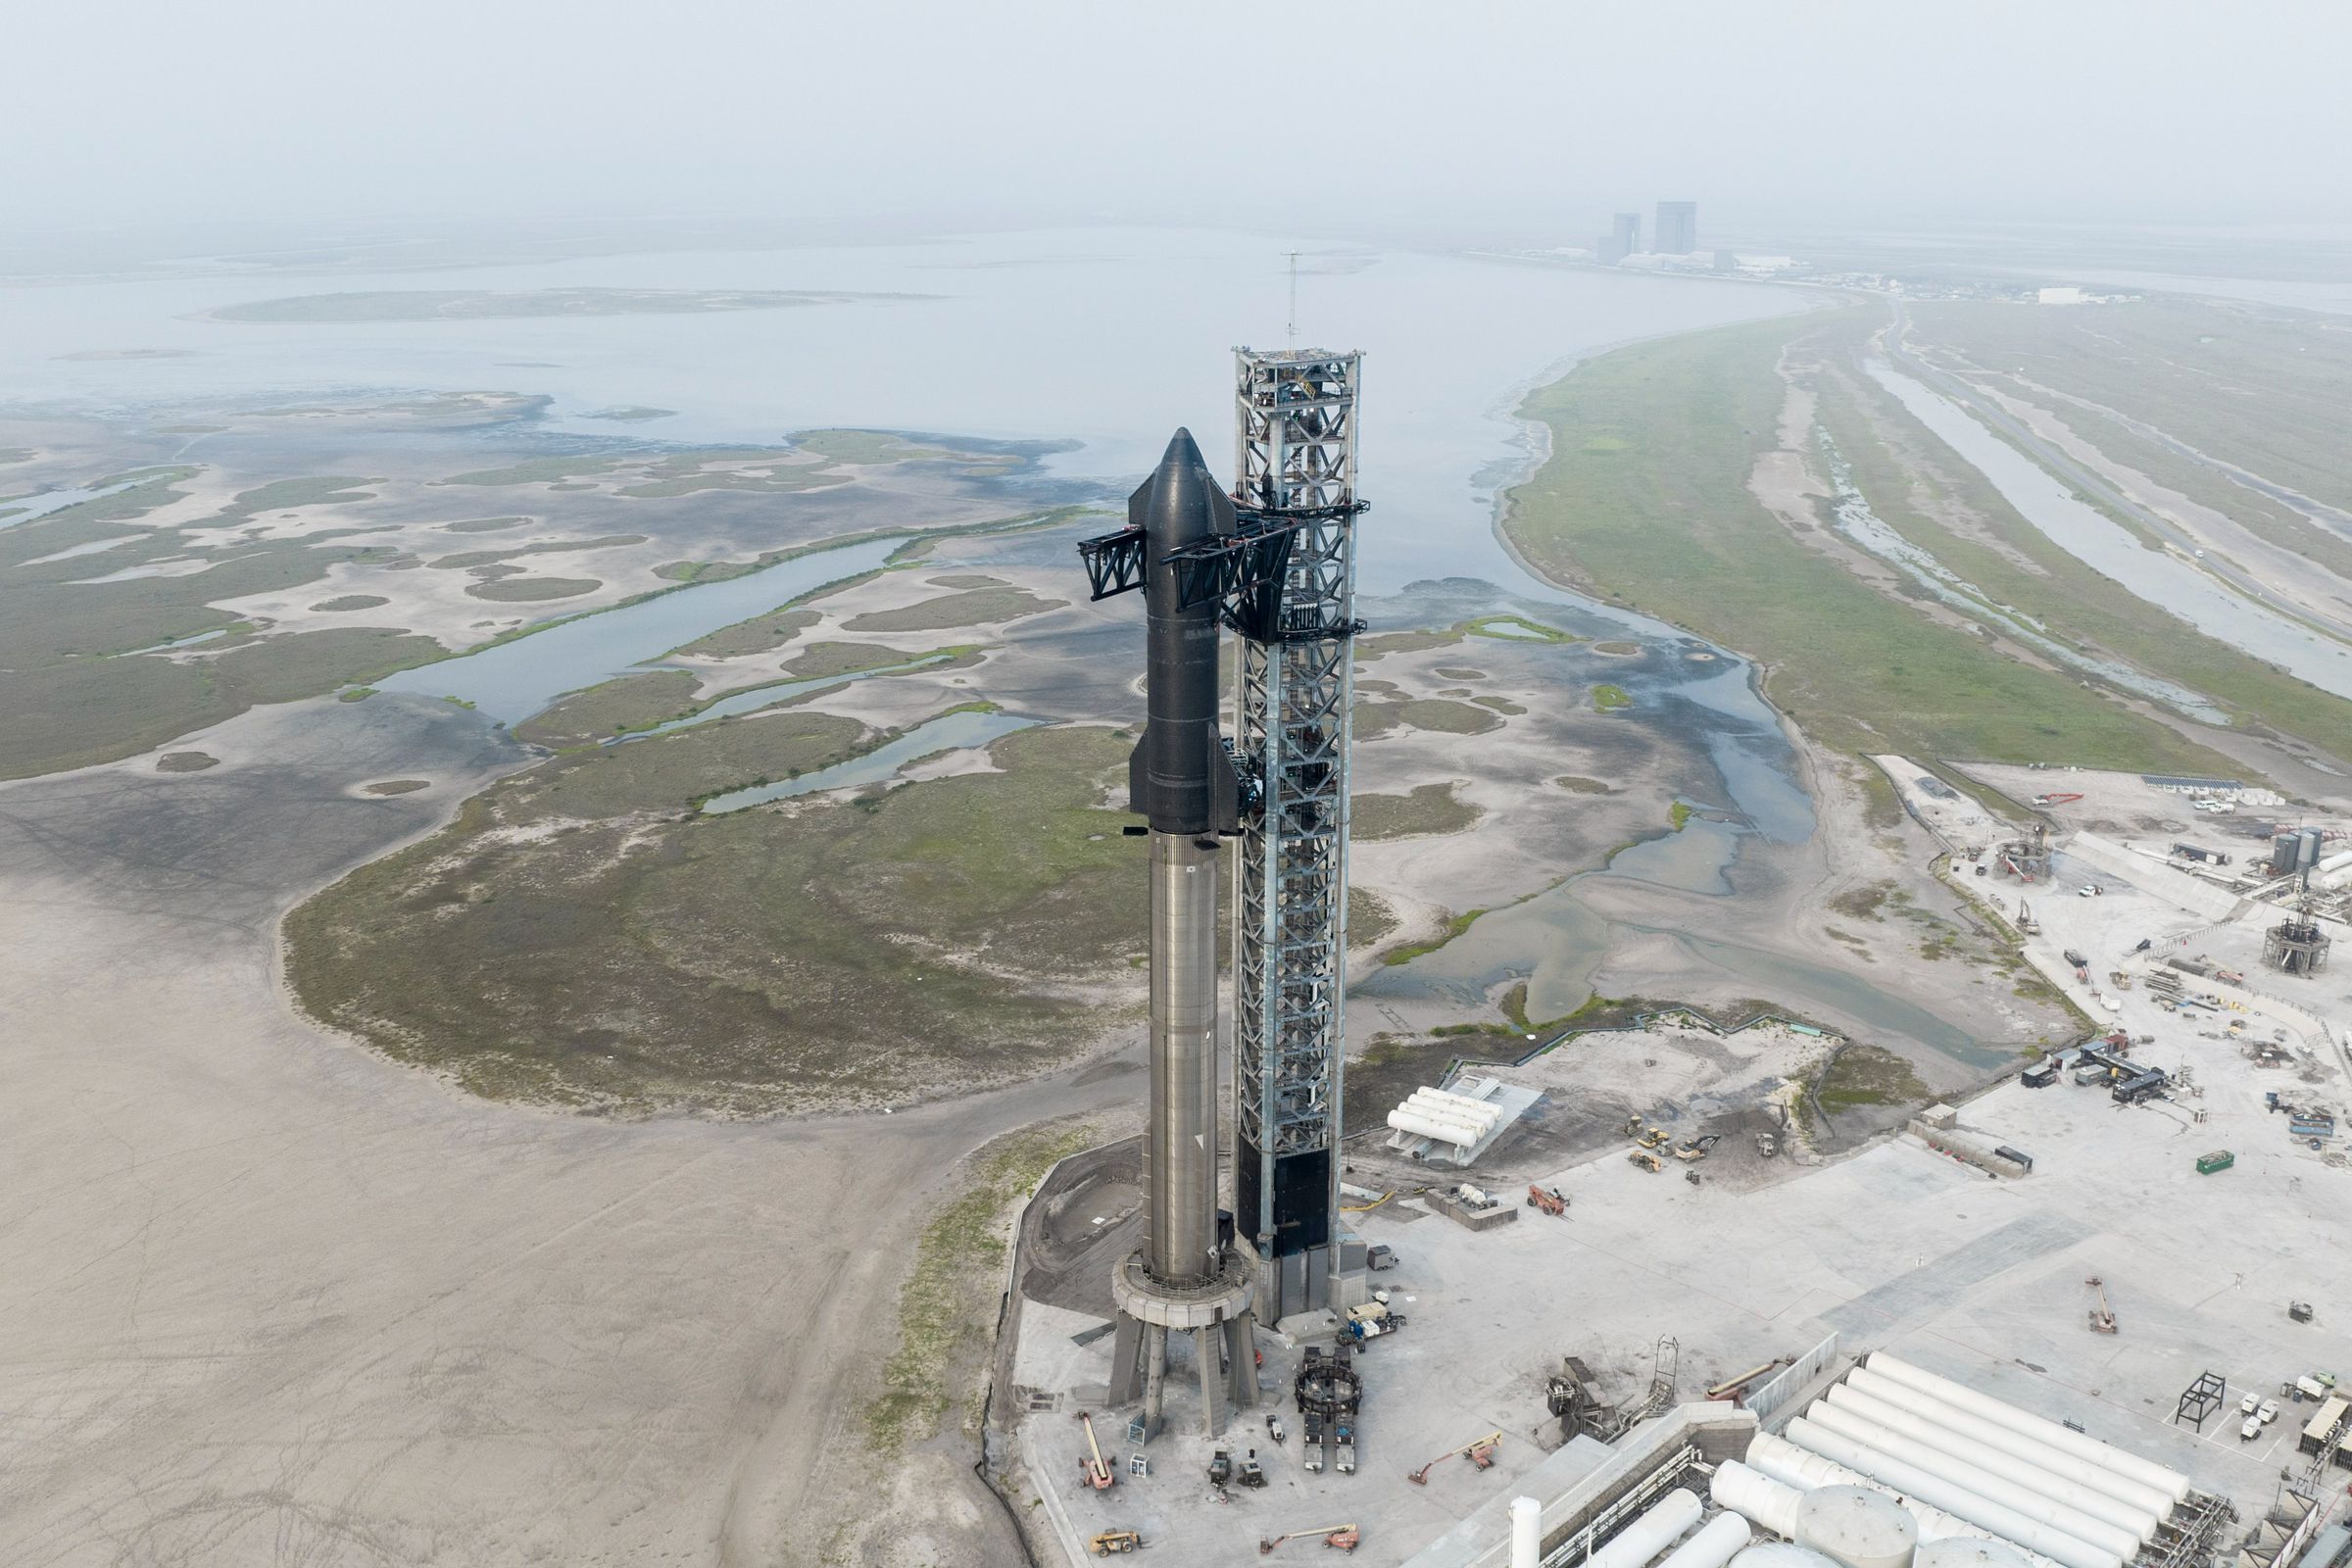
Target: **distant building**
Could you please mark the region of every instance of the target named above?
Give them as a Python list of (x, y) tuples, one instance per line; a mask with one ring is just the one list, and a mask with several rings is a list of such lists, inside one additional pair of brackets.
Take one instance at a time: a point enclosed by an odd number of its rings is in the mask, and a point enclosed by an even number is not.
[(1695, 201), (1658, 202), (1656, 209), (1653, 248), (1657, 253), (1669, 255), (1689, 255), (1698, 250)]
[(1594, 249), (1600, 262), (1605, 265), (1614, 265), (1641, 251), (1640, 235), (1641, 221), (1639, 213), (1619, 213), (1614, 216), (1612, 232), (1595, 240)]
[(2083, 289), (2078, 286), (2039, 287), (2037, 294), (2037, 302), (2044, 305), (2076, 305), (2089, 302), (2089, 297)]

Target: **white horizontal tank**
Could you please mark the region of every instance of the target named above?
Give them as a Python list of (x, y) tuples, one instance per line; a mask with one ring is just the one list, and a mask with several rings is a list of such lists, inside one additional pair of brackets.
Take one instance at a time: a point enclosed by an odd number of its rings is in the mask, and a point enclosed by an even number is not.
[(1686, 1488), (1675, 1488), (1587, 1558), (1587, 1568), (1644, 1568), (1700, 1519), (1703, 1508), (1696, 1494)]
[[(1748, 1520), (1736, 1511), (1726, 1511), (1719, 1514), (1658, 1563), (1657, 1568), (1724, 1568), (1734, 1556), (1749, 1545), (1753, 1538)], [(1768, 1486), (1774, 1485), (1760, 1475), (1757, 1480)]]
[(1819, 1552), (1791, 1543), (1768, 1542), (1749, 1546), (1732, 1558), (1730, 1568), (1839, 1568), (1832, 1559)]
[(1923, 1543), (1914, 1555), (1913, 1568), (2028, 1568), (2027, 1557), (2014, 1548), (1989, 1539), (1961, 1537)]
[(1918, 1541), (1918, 1524), (1897, 1502), (1874, 1491), (1848, 1485), (1819, 1488), (1803, 1494), (1797, 1512), (1796, 1540), (1850, 1568), (1909, 1568)]

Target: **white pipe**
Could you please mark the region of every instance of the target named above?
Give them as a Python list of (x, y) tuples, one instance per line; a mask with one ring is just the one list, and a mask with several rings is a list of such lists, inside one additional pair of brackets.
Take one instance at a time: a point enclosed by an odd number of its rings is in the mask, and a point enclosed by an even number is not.
[(2166, 1492), (2178, 1502), (2185, 1499), (2191, 1488), (2185, 1475), (1969, 1389), (1959, 1383), (1916, 1367), (1882, 1350), (1871, 1353), (1865, 1363), (1869, 1369), (2052, 1446)]
[(1788, 1423), (1786, 1440), (1859, 1471), (2005, 1539), (2026, 1545), (2070, 1568), (2120, 1568), (2128, 1555), (2083, 1541), (1945, 1481), (1941, 1481), (1799, 1418)]
[[(1723, 1512), (1662, 1560), (1656, 1568), (1725, 1568), (1733, 1556), (1747, 1546), (1753, 1539), (1748, 1521), (1737, 1512)], [(1774, 1485), (1759, 1476), (1757, 1480), (1767, 1485)]]
[[(2127, 1500), (2083, 1478), (2082, 1471), (2109, 1474), (2085, 1462), (2042, 1448), (2037, 1454), (2020, 1454), (1994, 1437), (2006, 1429), (1988, 1427), (1973, 1434), (1956, 1422), (1941, 1421), (1933, 1407), (1922, 1411), (1840, 1383), (1807, 1413), (1823, 1420), (1829, 1410), (1847, 1411), (1883, 1429), (1963, 1460), (2014, 1484), (2041, 1493), (2106, 1523), (2134, 1531), (2144, 1544), (2172, 1509), (2154, 1489), (2132, 1488), (2139, 1496)], [(2027, 1440), (2015, 1440), (2024, 1446), (2040, 1448)]]
[[(1845, 1406), (1817, 1403), (1808, 1411), (1807, 1420), (1873, 1449), (2099, 1546), (2112, 1545), (2128, 1559), (2154, 1535), (2154, 1524), (2131, 1513), (2120, 1523), (2080, 1505), (2069, 1496), (2018, 1483), (1975, 1462), (1975, 1455), (1957, 1455), (1892, 1431)], [(2049, 1479), (2043, 1485), (2062, 1489), (2113, 1510), (2113, 1501)]]
[[(1799, 1447), (1774, 1435), (1758, 1432), (1751, 1441), (1747, 1453), (1747, 1465), (1800, 1493), (1822, 1486), (1859, 1486), (1882, 1493), (1902, 1503), (1918, 1523), (1922, 1543), (1983, 1537), (1984, 1529), (1924, 1502), (1884, 1483)], [(2047, 1557), (2018, 1546), (2033, 1568), (2063, 1568)]]
[(1479, 1134), (1459, 1124), (1429, 1120), (1411, 1111), (1400, 1108), (1388, 1113), (1387, 1124), (1394, 1130), (1464, 1147), (1476, 1144)]
[(2015, 1548), (2003, 1543), (1981, 1538), (1954, 1538), (1924, 1544), (1914, 1556), (1914, 1568), (2022, 1568), (2027, 1558)]
[(1533, 1497), (1523, 1496), (1514, 1498), (1510, 1506), (1511, 1532), (1511, 1568), (1541, 1568), (1542, 1546), (1541, 1501)]
[(1726, 1460), (1718, 1465), (1710, 1485), (1710, 1497), (1719, 1507), (1741, 1516), (1777, 1536), (1792, 1537), (1802, 1492), (1738, 1460)]
[(1587, 1558), (1587, 1568), (1644, 1568), (1697, 1521), (1703, 1511), (1697, 1495), (1686, 1488), (1675, 1488)]
[(2175, 1500), (2169, 1491), (2131, 1479), (2101, 1465), (2052, 1447), (2012, 1429), (1972, 1414), (1916, 1388), (1857, 1367), (1830, 1395), (1834, 1398), (1847, 1390), (1897, 1408), (2015, 1458), (2163, 1517), (2169, 1516)]

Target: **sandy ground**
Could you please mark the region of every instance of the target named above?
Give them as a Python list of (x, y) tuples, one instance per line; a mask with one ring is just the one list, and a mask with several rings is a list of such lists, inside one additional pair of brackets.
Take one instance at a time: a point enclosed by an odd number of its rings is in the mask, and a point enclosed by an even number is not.
[[(275, 919), (293, 899), (427, 827), (514, 754), (454, 709), (382, 700), (260, 710), (190, 741), (223, 761), (201, 774), (156, 775), (151, 758), (0, 787), (0, 1008), (9, 1021), (0, 1125), (0, 1559), (19, 1564), (814, 1562), (827, 1517), (871, 1503), (855, 1493), (805, 1494), (822, 1453), (856, 1424), (913, 1232), (963, 1153), (1004, 1128), (1122, 1099), (1118, 1077), (1076, 1075), (891, 1118), (750, 1126), (672, 1121), (617, 1126), (467, 1101), (301, 1024), (276, 991)], [(938, 1463), (922, 1505), (968, 1519), (967, 1562), (1004, 1561), (1012, 1546), (960, 1464)], [(354, 795), (352, 785), (391, 776), (430, 777), (434, 789), (390, 799)]]

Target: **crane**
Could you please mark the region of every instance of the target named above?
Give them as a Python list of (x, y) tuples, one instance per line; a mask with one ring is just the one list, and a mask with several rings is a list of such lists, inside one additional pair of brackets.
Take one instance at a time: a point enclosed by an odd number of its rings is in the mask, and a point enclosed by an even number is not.
[(1418, 1469), (1408, 1473), (1407, 1479), (1416, 1485), (1425, 1485), (1430, 1471), (1446, 1459), (1458, 1456), (1466, 1458), (1478, 1469), (1490, 1468), (1494, 1461), (1494, 1453), (1503, 1435), (1498, 1430), (1446, 1451)]
[(1326, 1547), (1335, 1547), (1351, 1553), (1360, 1542), (1360, 1533), (1356, 1524), (1348, 1523), (1343, 1525), (1295, 1531), (1260, 1541), (1259, 1549), (1261, 1555), (1269, 1554), (1282, 1544), (1295, 1540), (1321, 1538)]
[(2085, 1283), (2094, 1290), (2095, 1304), (2089, 1311), (2089, 1325), (2096, 1333), (2111, 1334), (2117, 1333), (2117, 1321), (2106, 1297), (2102, 1277), (2090, 1276)]
[(1092, 1457), (1081, 1461), (1086, 1484), (1094, 1490), (1106, 1490), (1113, 1485), (1115, 1477), (1102, 1453), (1089, 1412), (1080, 1411), (1078, 1417), (1084, 1425)]

